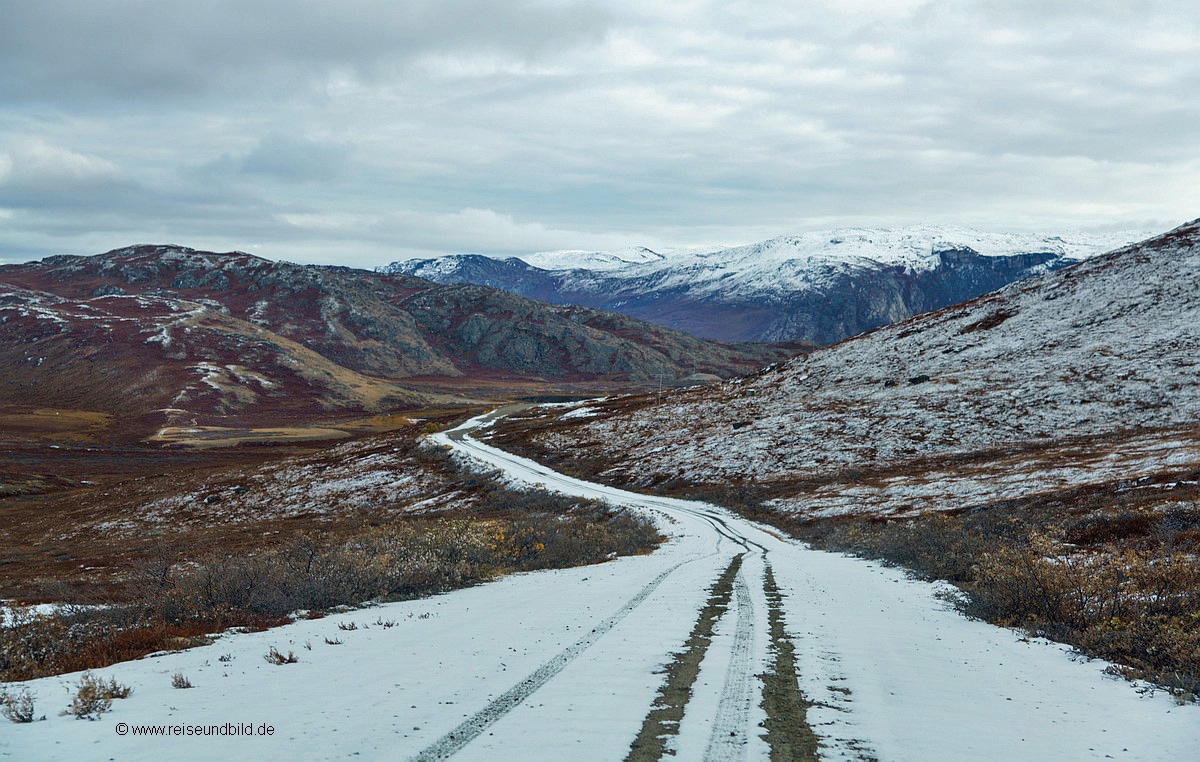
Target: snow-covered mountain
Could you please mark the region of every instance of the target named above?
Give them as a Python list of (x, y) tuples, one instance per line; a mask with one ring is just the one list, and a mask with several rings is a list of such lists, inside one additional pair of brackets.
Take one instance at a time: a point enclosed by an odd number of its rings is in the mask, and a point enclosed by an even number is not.
[(969, 302), (918, 316), (711, 389), (673, 393), (660, 404), (624, 409), (621, 400), (592, 405), (589, 416), (563, 420), (534, 438), (535, 452), (588, 461), (606, 477), (646, 487), (686, 476), (692, 483), (773, 485), (777, 509), (812, 517), (860, 513), (906, 515), (932, 509), (957, 509), (1030, 494), (1054, 493), (1117, 480), (1127, 483), (1200, 469), (1200, 220), (1144, 242), (1015, 284)]
[(629, 266), (660, 262), (666, 259), (666, 255), (644, 247), (630, 247), (625, 249), (610, 251), (567, 250), (539, 252), (522, 256), (518, 258), (531, 266), (546, 270), (559, 270), (582, 269), (596, 271), (609, 271), (622, 269)]
[(641, 247), (613, 252), (570, 251), (545, 252), (504, 259), (467, 254), (393, 263), (381, 269), (447, 283), (477, 283), (552, 302), (615, 310), (707, 338), (762, 341), (801, 340), (825, 344), (916, 314), (969, 299), (1029, 276), (1059, 268), (1137, 240), (1144, 234), (1001, 234), (938, 226), (918, 226), (896, 229), (851, 228), (786, 236), (746, 246), (656, 252)]

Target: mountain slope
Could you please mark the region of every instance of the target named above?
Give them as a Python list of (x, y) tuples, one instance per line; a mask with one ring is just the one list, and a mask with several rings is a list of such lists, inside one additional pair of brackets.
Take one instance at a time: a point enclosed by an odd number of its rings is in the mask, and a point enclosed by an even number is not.
[(708, 338), (759, 341), (802, 340), (825, 345), (875, 327), (978, 296), (1034, 274), (1056, 269), (1130, 241), (1128, 237), (1077, 234), (1068, 239), (1056, 236), (986, 234), (962, 229), (929, 226), (890, 230), (848, 229), (777, 238), (750, 246), (660, 254), (644, 249), (625, 252), (550, 252), (500, 260), (478, 255), (462, 255), (395, 263), (382, 269), (448, 283), (478, 283), (547, 301), (613, 310)]
[(186, 421), (190, 413), (258, 415), (343, 410), (378, 410), (396, 407), (412, 407), (438, 400), (438, 396), (415, 391), (341, 367), (315, 351), (253, 323), (234, 318), (213, 305), (163, 296), (104, 296), (76, 301), (41, 292), (11, 287), (0, 293), (0, 322), (5, 328), (5, 341), (0, 342), (0, 364), (7, 370), (0, 391), (3, 402), (104, 411), (129, 416), (159, 413)]
[(697, 373), (730, 376), (787, 356), (796, 348), (716, 344), (634, 320), (583, 309), (552, 306), (479, 286), (442, 286), (416, 278), (335, 267), (302, 266), (269, 261), (238, 252), (219, 254), (172, 246), (136, 246), (91, 257), (61, 256), (23, 265), (0, 267), (0, 362), (7, 370), (0, 388), (0, 403), (82, 408), (128, 415), (159, 411), (184, 421), (195, 415), (269, 416), (284, 412), (373, 411), (418, 406), (440, 398), (412, 387), (437, 387), (436, 380), (508, 379), (523, 382), (673, 383)]
[[(579, 455), (606, 464), (609, 477), (645, 484), (685, 478), (695, 483), (778, 485), (779, 507), (816, 514), (844, 511), (920, 511), (925, 507), (958, 508), (1008, 493), (1060, 487), (1122, 473), (1143, 475), (1200, 461), (1200, 329), (1200, 224), (1192, 223), (1149, 241), (1012, 285), (996, 293), (880, 329), (717, 388), (674, 394), (665, 403), (622, 412), (620, 401), (595, 406), (592, 415), (555, 423), (533, 439), (537, 450), (560, 454), (586, 443)], [(945, 473), (956, 463), (991, 463), (959, 485), (964, 493), (954, 495)], [(1025, 471), (1041, 475), (1020, 482)]]

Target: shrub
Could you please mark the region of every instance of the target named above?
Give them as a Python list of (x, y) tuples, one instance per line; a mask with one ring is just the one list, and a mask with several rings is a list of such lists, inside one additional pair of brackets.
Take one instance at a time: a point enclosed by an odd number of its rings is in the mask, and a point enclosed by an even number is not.
[[(0, 714), (14, 723), (29, 723), (35, 721), (35, 705), (34, 698), (28, 687), (23, 687), (14, 693), (4, 686), (0, 686)], [(45, 719), (44, 715), (39, 719)]]
[(298, 663), (299, 659), (295, 656), (293, 652), (289, 650), (286, 656), (272, 646), (264, 658), (269, 663), (279, 665)]
[[(1191, 546), (1179, 551), (1178, 534), (1169, 535), (1175, 543), (1137, 545), (1148, 538), (1151, 513), (1118, 507), (1105, 512), (1089, 505), (1086, 514), (1069, 516), (1060, 531), (1053, 522), (1041, 520), (1042, 530), (1029, 527), (1035, 516), (992, 511), (962, 516), (926, 516), (910, 521), (849, 521), (793, 526), (801, 536), (821, 546), (887, 560), (926, 575), (956, 582), (963, 594), (952, 599), (966, 614), (1070, 644), (1091, 655), (1119, 663), (1119, 674), (1151, 680), (1181, 699), (1200, 697), (1200, 569)], [(1165, 515), (1175, 533), (1189, 529), (1173, 510)], [(1072, 540), (1098, 543), (1081, 546)]]
[(171, 683), (173, 688), (180, 689), (188, 689), (193, 687), (193, 685), (188, 678), (178, 671), (172, 677)]
[(131, 686), (119, 684), (115, 679), (110, 677), (107, 683), (101, 683), (101, 689), (105, 696), (111, 699), (125, 699), (134, 692)]
[(76, 693), (69, 708), (63, 713), (73, 715), (77, 719), (98, 720), (100, 716), (111, 708), (112, 698), (107, 691), (107, 687), (89, 672), (81, 676), (76, 687)]
[[(208, 633), (235, 626), (261, 630), (290, 621), (293, 611), (323, 612), (373, 601), (405, 599), (445, 591), (484, 581), (502, 573), (601, 562), (617, 554), (649, 552), (661, 540), (651, 520), (613, 510), (593, 501), (572, 499), (542, 491), (519, 492), (498, 486), (486, 476), (459, 471), (447, 474), (446, 481), (468, 496), (463, 511), (434, 520), (407, 518), (361, 528), (336, 540), (309, 533), (250, 555), (211, 555), (182, 563), (166, 548), (146, 562), (129, 589), (131, 603), (95, 609), (66, 609), (42, 616), (31, 610), (19, 612), (0, 631), (0, 679), (12, 681), (96, 668), (166, 649), (178, 649), (211, 642)], [(445, 455), (424, 456), (453, 470)], [(380, 618), (379, 625), (390, 629), (396, 622)], [(362, 629), (368, 625), (349, 623), (342, 629)]]

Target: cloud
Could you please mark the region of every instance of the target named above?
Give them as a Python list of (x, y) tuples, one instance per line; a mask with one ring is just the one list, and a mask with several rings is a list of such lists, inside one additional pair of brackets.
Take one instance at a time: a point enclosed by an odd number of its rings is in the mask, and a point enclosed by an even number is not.
[(97, 156), (89, 155), (50, 143), (38, 137), (13, 139), (7, 148), (0, 153), (0, 184), (7, 188), (42, 187), (63, 184), (101, 184), (110, 182), (119, 178), (120, 172), (116, 164)]
[(235, 155), (226, 155), (202, 165), (196, 169), (197, 176), (223, 182), (232, 182), (244, 176), (257, 180), (268, 179), (287, 183), (330, 182), (344, 175), (352, 158), (352, 148), (342, 143), (330, 142), (277, 133), (263, 137), (251, 150)]
[(306, 88), (341, 70), (368, 78), (384, 76), (423, 54), (459, 50), (501, 52), (520, 57), (536, 57), (561, 46), (599, 37), (605, 28), (606, 15), (590, 6), (573, 3), (510, 2), (496, 3), (485, 0), (261, 0), (250, 1), (138, 0), (103, 4), (72, 0), (42, 0), (8, 5), (0, 32), (0, 97), (55, 102), (92, 100), (113, 97), (170, 101), (201, 95), (245, 95), (270, 93), (278, 87)]
[(1169, 225), (1200, 215), (1200, 101), (1182, 95), (1200, 90), (1199, 25), (1191, 3), (943, 0), (824, 0), (787, 4), (541, 0), (498, 4), (481, 0), (341, 0), (89, 3), (48, 0), (14, 5), (0, 29), (0, 207), (16, 210), (0, 231), (0, 251), (50, 248), (89, 253), (89, 247), (158, 239), (360, 264), (381, 264), (398, 251), (511, 253), (529, 249), (745, 242), (794, 231), (851, 224), (961, 223), (999, 230), (1063, 229), (1163, 220)]

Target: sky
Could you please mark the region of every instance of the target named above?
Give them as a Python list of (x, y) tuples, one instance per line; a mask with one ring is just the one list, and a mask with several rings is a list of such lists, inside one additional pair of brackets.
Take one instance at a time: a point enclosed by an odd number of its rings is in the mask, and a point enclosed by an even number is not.
[(568, 0), (0, 0), (0, 261), (20, 262), (60, 253), (93, 254), (136, 243), (172, 243), (217, 251), (240, 250), (271, 258), (369, 267), (404, 258), (463, 252), (508, 255), (544, 250), (743, 244), (785, 234), (839, 227), (950, 224), (1001, 232), (1164, 230), (1200, 216), (1200, 30), (1193, 0), (1131, 3), (1124, 0), (794, 0), (790, 2)]

